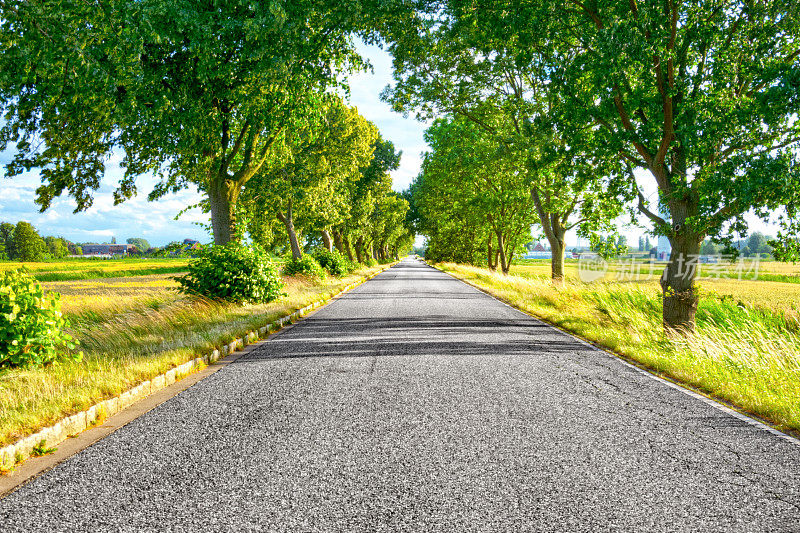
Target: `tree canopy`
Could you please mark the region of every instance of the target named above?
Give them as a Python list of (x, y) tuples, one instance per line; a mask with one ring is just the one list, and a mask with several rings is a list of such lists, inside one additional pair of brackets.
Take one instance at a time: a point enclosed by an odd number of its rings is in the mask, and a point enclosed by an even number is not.
[(291, 244), (293, 257), (300, 260), (301, 252), (297, 226), (309, 231), (329, 232), (331, 227), (342, 222), (349, 209), (346, 199), (348, 183), (359, 179), (361, 169), (369, 165), (373, 152), (373, 145), (378, 136), (377, 128), (358, 113), (357, 109), (348, 107), (338, 98), (330, 96), (322, 104), (322, 109), (304, 125), (282, 135), (271, 159), (256, 176), (245, 194), (253, 212), (254, 222), (264, 224), (276, 217), (283, 223)]
[(96, 3), (3, 1), (3, 18), (0, 22), (0, 100), (5, 121), (0, 131), (0, 149), (13, 148), (16, 156), (6, 167), (7, 178), (33, 168), (40, 169), (43, 184), (37, 191), (37, 202), (44, 210), (65, 191), (76, 200), (76, 210), (88, 209), (113, 150), (123, 151), (124, 175), (114, 195), (118, 203), (136, 194), (136, 178), (145, 173), (157, 173), (162, 180), (150, 194), (151, 199), (193, 184), (208, 197), (216, 242), (223, 243), (235, 237), (235, 206), (242, 188), (266, 163), (272, 146), (285, 130), (305, 121), (308, 109), (317, 105), (320, 93), (342, 83), (341, 75), (362, 64), (352, 42), (352, 33), (363, 25), (365, 17), (360, 3), (325, 0), (302, 0), (262, 2), (224, 1), (201, 6), (193, 2), (154, 0), (102, 0)]
[(474, 263), (482, 256), (492, 270), (499, 266), (504, 273), (508, 273), (514, 255), (522, 244), (531, 239), (531, 225), (536, 221), (528, 174), (520, 169), (519, 154), (498, 143), (474, 123), (463, 118), (439, 119), (426, 131), (425, 139), (431, 147), (431, 152), (425, 154), (422, 172), (410, 189), (420, 216), (419, 227), (428, 237), (427, 256), (432, 259)]

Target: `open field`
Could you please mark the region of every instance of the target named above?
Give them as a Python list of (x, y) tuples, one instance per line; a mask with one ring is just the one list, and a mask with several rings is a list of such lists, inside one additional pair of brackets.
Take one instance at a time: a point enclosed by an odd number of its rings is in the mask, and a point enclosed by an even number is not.
[[(743, 259), (741, 262), (728, 262), (696, 264), (699, 279), (727, 279), (761, 281), (773, 281), (800, 284), (800, 264), (785, 263), (777, 261)], [(613, 260), (608, 263), (608, 269), (604, 279), (609, 281), (617, 279), (646, 279), (650, 278), (658, 279), (663, 271), (666, 263), (623, 260)], [(520, 260), (515, 259), (512, 269), (532, 275), (550, 276), (550, 259)], [(578, 279), (579, 264), (577, 259), (565, 259), (565, 276)]]
[(667, 338), (662, 329), (660, 291), (656, 280), (598, 282), (587, 284), (577, 281), (573, 264), (568, 270), (568, 280), (563, 288), (555, 288), (542, 272), (549, 273), (549, 265), (513, 267), (511, 276), (504, 276), (482, 268), (452, 264), (442, 264), (444, 270), (497, 296), (510, 304), (674, 379), (685, 383), (771, 421), (783, 429), (800, 431), (800, 324), (796, 311), (800, 301), (800, 288), (795, 284), (764, 281), (706, 280), (700, 284), (707, 291), (698, 308), (696, 333), (685, 337)]
[[(737, 278), (735, 265), (727, 267), (719, 277), (710, 275), (709, 270), (701, 271), (697, 284), (706, 295), (721, 298), (727, 298), (740, 305), (766, 308), (778, 312), (800, 317), (800, 265), (777, 262), (761, 262), (758, 268), (758, 277), (754, 280), (750, 277)], [(628, 265), (621, 265), (612, 263), (604, 277), (599, 280), (609, 283), (627, 284), (659, 290), (658, 281), (664, 265), (656, 265), (651, 269), (642, 268), (639, 272), (632, 271)], [(512, 275), (544, 281), (550, 280), (550, 266), (548, 262), (513, 265), (510, 272)], [(578, 262), (567, 262), (564, 267), (566, 281), (580, 283)], [(752, 272), (753, 266), (747, 263), (742, 270)]]
[(106, 398), (112, 397), (171, 368), (304, 306), (380, 268), (363, 268), (341, 279), (331, 278), (318, 284), (301, 278), (286, 278), (285, 297), (269, 304), (233, 305), (186, 297), (174, 290), (177, 285), (168, 274), (75, 281), (44, 282), (45, 289), (62, 293), (62, 309), (72, 324), (70, 331), (80, 342), (85, 355), (82, 363), (64, 363), (43, 368), (2, 370), (0, 377), (0, 445), (6, 444)]
[(26, 269), (38, 280), (42, 282), (142, 276), (158, 274), (172, 274), (184, 271), (190, 260), (183, 258), (161, 258), (87, 259), (70, 259), (48, 262), (16, 262), (10, 261), (0, 262), (0, 272), (22, 268)]

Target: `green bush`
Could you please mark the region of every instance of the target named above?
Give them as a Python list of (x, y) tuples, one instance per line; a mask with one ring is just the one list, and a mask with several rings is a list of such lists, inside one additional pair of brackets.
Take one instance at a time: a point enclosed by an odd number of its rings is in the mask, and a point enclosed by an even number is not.
[(363, 264), (367, 267), (373, 267), (377, 265), (378, 264), (376, 260), (375, 259), (371, 257), (367, 257), (364, 262)]
[(241, 303), (263, 303), (270, 302), (282, 296), (283, 281), (277, 269), (268, 259), (266, 252), (259, 245), (247, 246), (237, 243), (230, 243), (220, 246), (206, 246), (199, 251), (196, 259), (189, 264), (187, 274), (176, 279), (180, 285), (181, 292), (203, 296), (209, 298)]
[(316, 248), (312, 254), (314, 258), (319, 264), (323, 268), (329, 272), (332, 276), (340, 277), (349, 273), (352, 269), (352, 263), (343, 255), (337, 250), (329, 251), (323, 248)]
[(83, 352), (73, 352), (76, 343), (71, 336), (63, 330), (69, 326), (69, 322), (62, 316), (60, 309), (60, 295), (56, 293), (45, 294), (41, 286), (23, 270), (6, 272), (0, 277), (0, 367), (20, 367), (37, 366), (62, 360), (81, 361)]
[(311, 255), (303, 254), (299, 260), (289, 258), (284, 264), (283, 269), (283, 273), (290, 276), (297, 275), (303, 275), (311, 278), (324, 279), (326, 276), (325, 270), (320, 265)]

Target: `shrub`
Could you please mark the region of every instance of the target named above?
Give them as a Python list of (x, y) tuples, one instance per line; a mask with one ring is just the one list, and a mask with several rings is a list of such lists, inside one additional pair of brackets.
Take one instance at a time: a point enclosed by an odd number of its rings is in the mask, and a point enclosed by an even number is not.
[(69, 326), (69, 322), (62, 316), (60, 309), (60, 295), (56, 293), (45, 294), (41, 286), (23, 270), (6, 272), (0, 277), (0, 367), (20, 367), (37, 366), (62, 360), (81, 361), (83, 352), (73, 352), (76, 343), (71, 336), (63, 330)]
[(364, 262), (363, 264), (367, 267), (373, 267), (377, 265), (378, 264), (376, 260), (375, 259), (371, 257), (367, 257)]
[(312, 254), (314, 258), (319, 264), (323, 268), (328, 271), (331, 275), (338, 277), (342, 276), (348, 273), (352, 270), (352, 263), (343, 255), (337, 250), (329, 251), (323, 248), (316, 248)]
[(210, 298), (240, 303), (263, 303), (270, 302), (282, 296), (283, 281), (277, 269), (268, 259), (266, 252), (259, 245), (247, 246), (233, 242), (220, 246), (206, 246), (199, 251), (196, 259), (189, 264), (188, 271), (184, 276), (175, 278), (181, 286), (179, 290), (185, 293), (199, 295)]
[(313, 257), (307, 254), (303, 254), (299, 260), (291, 259), (287, 260), (283, 267), (283, 273), (290, 276), (297, 275), (303, 275), (311, 278), (324, 279), (326, 276), (324, 269), (320, 265)]

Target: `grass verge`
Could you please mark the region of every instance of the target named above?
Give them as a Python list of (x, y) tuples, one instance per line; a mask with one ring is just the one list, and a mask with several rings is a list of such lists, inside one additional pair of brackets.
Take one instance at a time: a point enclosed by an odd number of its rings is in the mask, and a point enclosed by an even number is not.
[(174, 282), (164, 277), (156, 277), (155, 281), (140, 278), (138, 288), (122, 282), (122, 289), (101, 281), (96, 289), (76, 288), (71, 295), (68, 286), (62, 286), (66, 314), (73, 324), (71, 332), (80, 341), (85, 357), (83, 363), (52, 365), (44, 368), (3, 370), (0, 375), (0, 446), (5, 445), (105, 399), (113, 397), (172, 368), (305, 306), (383, 268), (383, 266), (362, 269), (342, 278), (330, 278), (322, 282), (312, 282), (303, 278), (287, 278), (286, 296), (275, 302), (255, 305), (234, 305), (180, 296), (173, 288)]
[(697, 315), (697, 332), (685, 337), (667, 337), (661, 327), (661, 299), (655, 284), (619, 283), (584, 284), (569, 282), (557, 289), (548, 280), (513, 275), (505, 276), (481, 268), (452, 264), (440, 264), (439, 268), (492, 294), (518, 308), (649, 368), (765, 419), (781, 429), (795, 433), (800, 432), (800, 323), (794, 316), (763, 308), (747, 306), (727, 298), (708, 295), (702, 298)]

